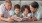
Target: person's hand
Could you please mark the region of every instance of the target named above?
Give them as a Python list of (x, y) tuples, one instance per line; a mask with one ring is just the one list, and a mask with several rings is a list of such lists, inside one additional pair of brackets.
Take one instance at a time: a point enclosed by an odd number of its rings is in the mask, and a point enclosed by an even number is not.
[(12, 17), (10, 17), (11, 20), (15, 20), (14, 19), (13, 15)]
[(31, 19), (29, 16), (28, 21), (32, 21), (32, 17)]
[(9, 18), (2, 20), (3, 21), (7, 22), (14, 21)]
[(9, 17), (9, 18), (3, 20), (6, 22), (14, 21), (14, 18), (13, 17)]
[(15, 19), (20, 22), (21, 20), (22, 22), (22, 18), (18, 17)]
[(37, 18), (33, 17), (32, 20), (33, 21), (37, 21)]
[(1, 18), (0, 20), (3, 21), (7, 22), (10, 21), (14, 21), (14, 18), (12, 17), (8, 17), (10, 18)]

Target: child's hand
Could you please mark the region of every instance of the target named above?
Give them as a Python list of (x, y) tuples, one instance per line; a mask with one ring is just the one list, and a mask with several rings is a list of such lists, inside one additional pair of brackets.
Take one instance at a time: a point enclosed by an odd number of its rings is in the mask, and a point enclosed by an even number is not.
[(15, 20), (14, 19), (13, 15), (12, 17), (10, 17), (11, 20)]
[(28, 21), (32, 21), (32, 18), (28, 18)]
[(22, 21), (22, 18), (18, 17), (15, 19), (18, 21)]

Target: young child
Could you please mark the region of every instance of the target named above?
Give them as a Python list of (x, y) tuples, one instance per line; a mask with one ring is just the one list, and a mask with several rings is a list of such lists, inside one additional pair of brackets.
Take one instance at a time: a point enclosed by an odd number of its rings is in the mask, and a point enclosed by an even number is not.
[(12, 15), (14, 18), (14, 20), (19, 21), (21, 21), (20, 14), (22, 14), (22, 12), (20, 12), (20, 5), (18, 4), (17, 3), (14, 7), (14, 11), (13, 11)]
[(29, 17), (30, 19), (31, 12), (30, 14), (30, 9), (28, 5), (23, 5), (22, 8), (22, 12), (23, 12), (21, 16), (20, 17), (24, 19), (22, 20), (28, 20)]

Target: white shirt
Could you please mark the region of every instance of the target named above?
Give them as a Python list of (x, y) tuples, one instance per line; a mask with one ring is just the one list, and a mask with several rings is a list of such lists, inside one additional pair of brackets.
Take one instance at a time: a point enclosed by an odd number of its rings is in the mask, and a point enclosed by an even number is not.
[(5, 8), (4, 4), (1, 4), (0, 7), (0, 14), (4, 14), (4, 17), (7, 18), (10, 16), (8, 15), (12, 13), (10, 11), (12, 10), (8, 10), (8, 12)]
[(26, 16), (23, 12), (22, 14), (24, 19), (25, 18), (29, 18), (31, 15), (31, 13), (29, 13), (28, 12), (27, 17)]

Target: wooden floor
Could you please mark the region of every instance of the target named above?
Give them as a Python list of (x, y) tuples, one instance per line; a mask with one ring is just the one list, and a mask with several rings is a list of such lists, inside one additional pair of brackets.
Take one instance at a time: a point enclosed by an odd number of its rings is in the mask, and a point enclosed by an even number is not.
[(0, 23), (42, 23), (42, 20), (38, 21), (34, 21), (28, 22), (8, 22), (0, 21)]

